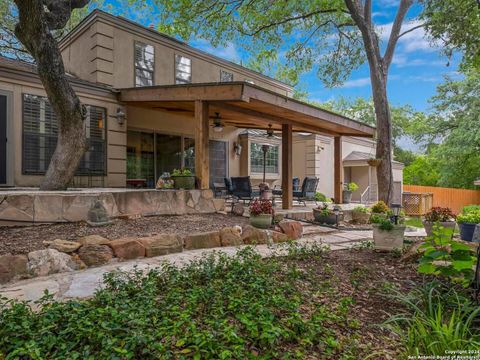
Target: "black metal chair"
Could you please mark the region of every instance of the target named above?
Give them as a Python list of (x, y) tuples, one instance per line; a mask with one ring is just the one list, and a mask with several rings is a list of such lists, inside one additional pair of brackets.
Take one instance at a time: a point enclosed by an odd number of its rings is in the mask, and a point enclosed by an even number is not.
[(312, 201), (313, 200), (316, 204), (315, 196), (317, 188), (319, 182), (319, 178), (315, 177), (305, 177), (303, 181), (301, 189), (298, 191), (293, 191), (293, 197), (299, 202), (303, 202), (304, 205), (306, 205), (306, 200)]
[(230, 180), (231, 187), (229, 188), (227, 184), (227, 179), (226, 182), (227, 190), (229, 191), (234, 199), (241, 200), (245, 203), (246, 201), (250, 202), (254, 198), (259, 196), (259, 191), (253, 191), (249, 175), (243, 177), (231, 177)]

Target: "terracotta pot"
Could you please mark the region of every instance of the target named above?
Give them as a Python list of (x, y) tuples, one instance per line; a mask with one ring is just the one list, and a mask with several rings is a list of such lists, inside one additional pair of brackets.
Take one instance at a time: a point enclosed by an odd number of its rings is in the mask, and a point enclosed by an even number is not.
[(272, 217), (274, 217), (270, 214), (260, 214), (258, 215), (250, 215), (250, 224), (255, 227), (257, 228), (266, 229), (270, 227), (272, 223)]
[(403, 249), (404, 235), (406, 227), (405, 225), (392, 225), (394, 226), (392, 230), (383, 230), (379, 228), (380, 224), (373, 224), (373, 233), (374, 245), (376, 249), (382, 250), (386, 250)]
[(424, 226), (427, 236), (431, 236), (433, 235), (433, 231), (435, 227), (435, 224), (439, 224), (437, 225), (444, 227), (442, 228), (448, 229), (452, 231), (452, 236), (456, 226), (456, 222), (452, 221), (448, 222), (431, 222), (423, 220), (422, 222)]

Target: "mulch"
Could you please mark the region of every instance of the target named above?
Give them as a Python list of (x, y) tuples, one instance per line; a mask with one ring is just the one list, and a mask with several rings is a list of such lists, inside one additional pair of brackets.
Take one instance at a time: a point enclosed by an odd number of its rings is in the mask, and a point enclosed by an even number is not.
[(74, 240), (84, 236), (97, 234), (112, 240), (125, 237), (137, 237), (150, 236), (163, 233), (175, 233), (183, 236), (192, 233), (214, 231), (226, 227), (238, 225), (243, 226), (248, 223), (248, 219), (240, 216), (216, 214), (141, 217), (137, 219), (115, 219), (112, 224), (102, 227), (92, 227), (84, 222), (59, 224), (49, 224), (24, 227), (0, 227), (0, 255), (8, 253), (15, 254), (25, 254), (32, 251), (46, 248), (42, 241), (50, 241), (55, 239)]

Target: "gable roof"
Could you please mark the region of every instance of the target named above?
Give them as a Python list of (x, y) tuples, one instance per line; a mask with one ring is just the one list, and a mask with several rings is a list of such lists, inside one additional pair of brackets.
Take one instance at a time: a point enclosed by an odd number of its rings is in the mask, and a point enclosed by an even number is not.
[[(372, 154), (359, 151), (352, 151), (351, 153), (346, 156), (343, 160), (344, 161), (363, 162), (365, 162), (371, 159), (371, 158), (375, 156)], [(395, 160), (392, 160), (392, 164), (395, 164), (402, 165), (404, 164)]]
[(95, 9), (89, 14), (76, 26), (59, 41), (59, 46), (61, 50), (67, 46), (72, 42), (86, 30), (96, 21), (102, 21), (144, 37), (150, 38), (156, 42), (171, 46), (180, 47), (184, 51), (217, 64), (223, 67), (230, 68), (237, 71), (246, 72), (253, 77), (282, 88), (286, 91), (293, 92), (293, 87), (281, 81), (253, 70), (247, 68), (234, 62), (227, 60), (196, 48), (183, 41), (150, 28), (128, 19), (120, 16), (116, 16), (101, 10)]

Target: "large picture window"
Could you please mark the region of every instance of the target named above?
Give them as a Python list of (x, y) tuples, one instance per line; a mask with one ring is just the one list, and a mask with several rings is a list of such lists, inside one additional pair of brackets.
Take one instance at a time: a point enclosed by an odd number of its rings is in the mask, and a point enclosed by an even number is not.
[[(56, 116), (46, 97), (24, 94), (23, 97), (23, 137), (22, 160), (22, 170), (23, 174), (44, 174), (48, 168), (52, 156), (57, 145), (58, 127)], [(105, 175), (106, 165), (106, 146), (105, 135), (106, 109), (87, 105), (87, 122), (86, 127), (87, 147), (87, 151), (82, 158), (79, 166), (75, 175)]]
[(140, 42), (135, 42), (135, 86), (137, 87), (148, 86), (152, 86), (154, 82), (154, 47)]
[[(262, 144), (252, 142), (250, 148), (250, 164), (252, 173), (263, 173), (264, 158), (264, 154), (262, 148)], [(279, 161), (279, 147), (276, 145), (270, 145), (266, 157), (266, 173), (279, 174), (279, 169), (278, 165)]]
[(175, 83), (178, 84), (187, 84), (192, 82), (192, 74), (191, 59), (181, 55), (176, 54), (175, 57)]

